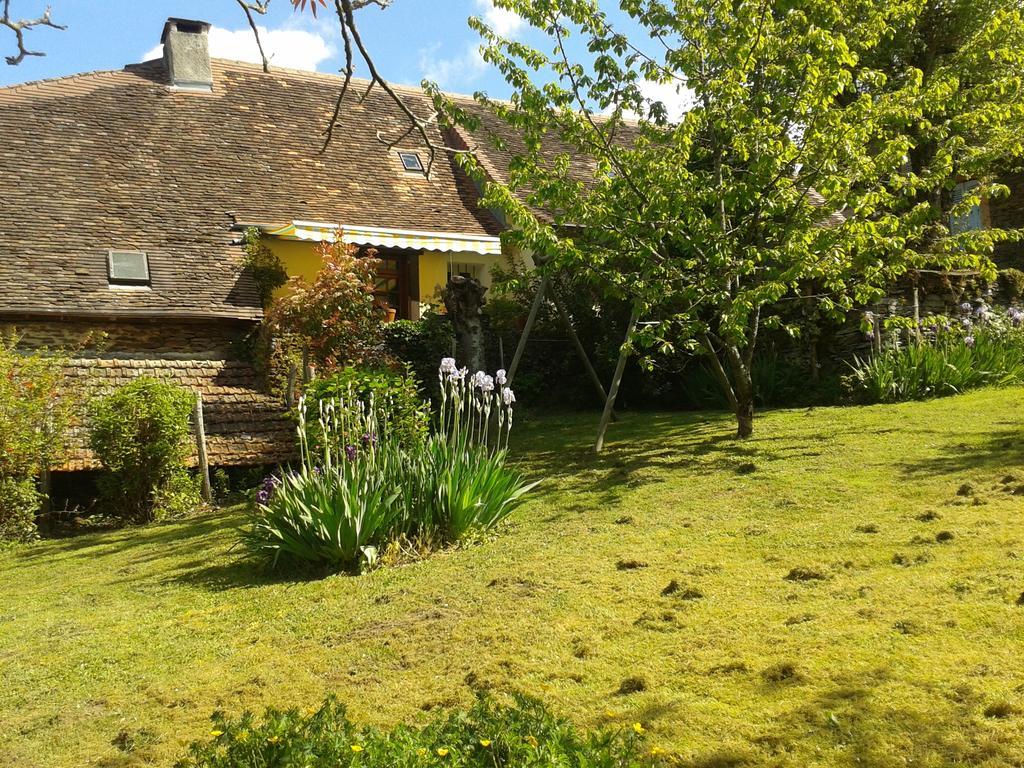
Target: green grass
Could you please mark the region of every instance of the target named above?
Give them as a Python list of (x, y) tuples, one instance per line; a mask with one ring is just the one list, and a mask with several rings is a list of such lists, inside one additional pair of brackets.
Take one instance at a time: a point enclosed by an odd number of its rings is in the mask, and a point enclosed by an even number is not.
[[(1024, 434), (1024, 390), (1015, 388), (905, 405), (770, 412), (761, 417), (755, 439), (737, 445), (727, 418), (696, 415), (628, 415), (612, 429), (610, 449), (598, 459), (589, 452), (596, 419), (592, 414), (540, 419), (520, 426), (518, 452), (529, 474), (549, 478), (497, 539), (364, 576), (293, 582), (256, 574), (231, 550), (243, 515), (236, 508), (180, 523), (81, 536), (0, 553), (0, 766), (170, 765), (190, 739), (207, 737), (211, 710), (314, 705), (334, 691), (359, 723), (421, 722), (427, 710), (469, 702), (472, 686), (532, 693), (581, 725), (645, 723), (651, 740), (693, 766), (1003, 766), (1024, 764), (1024, 607), (1014, 604), (1024, 588), (1024, 494)], [(639, 678), (644, 691), (617, 694), (625, 679)]]

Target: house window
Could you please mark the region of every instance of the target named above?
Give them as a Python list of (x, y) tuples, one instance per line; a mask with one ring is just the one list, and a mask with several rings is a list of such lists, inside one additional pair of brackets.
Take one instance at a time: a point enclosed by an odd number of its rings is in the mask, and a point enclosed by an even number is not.
[[(949, 223), (951, 233), (955, 234), (984, 229), (980, 204), (976, 203), (963, 215), (950, 216)], [(952, 202), (954, 206), (959, 205), (963, 199), (974, 192), (979, 186), (978, 181), (969, 181), (956, 184), (952, 194)]]
[(407, 255), (395, 251), (387, 250), (382, 250), (377, 253), (377, 257), (380, 261), (380, 265), (377, 271), (374, 293), (377, 304), (387, 309), (394, 309), (396, 318), (403, 319), (408, 318), (409, 293), (409, 264)]
[(399, 156), (406, 171), (424, 173), (424, 168), (418, 154), (414, 152), (399, 152)]
[(482, 264), (465, 263), (449, 262), (448, 278), (455, 276), (461, 276), (467, 278), (471, 278), (479, 280), (481, 278), (482, 268)]
[(139, 251), (109, 250), (108, 255), (108, 279), (111, 285), (149, 285), (150, 277), (147, 253)]

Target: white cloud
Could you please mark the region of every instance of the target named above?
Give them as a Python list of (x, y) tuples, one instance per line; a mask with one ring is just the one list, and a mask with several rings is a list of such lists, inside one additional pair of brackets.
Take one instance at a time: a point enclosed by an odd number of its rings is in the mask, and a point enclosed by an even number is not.
[(504, 37), (513, 37), (525, 26), (525, 21), (518, 15), (511, 11), (495, 7), (492, 0), (475, 0), (478, 9), (482, 12), (484, 21), (498, 35)]
[[(480, 42), (475, 40), (466, 45), (461, 53), (447, 58), (439, 58), (438, 54), (442, 51), (442, 43), (437, 43), (419, 51), (419, 62), (423, 78), (437, 83), (444, 88), (464, 88), (476, 81), (486, 72), (488, 64), (483, 59)], [(486, 24), (497, 34), (506, 38), (515, 38), (525, 25), (525, 21), (514, 12), (495, 7), (493, 0), (475, 0), (476, 5)]]
[(423, 78), (435, 82), (443, 88), (463, 87), (479, 79), (486, 70), (487, 66), (480, 49), (480, 44), (476, 42), (469, 43), (461, 55), (450, 58), (438, 58), (437, 54), (441, 49), (442, 44), (438, 43), (428, 48), (421, 49), (419, 60)]
[[(315, 71), (320, 63), (332, 57), (335, 52), (333, 48), (321, 34), (299, 29), (270, 29), (260, 26), (259, 31), (261, 40), (272, 66), (295, 69)], [(210, 57), (257, 63), (262, 62), (252, 29), (230, 30), (214, 26), (209, 31)], [(162, 45), (157, 45), (143, 55), (143, 61), (162, 57)]]
[[(648, 101), (658, 101), (664, 104), (669, 122), (679, 122), (684, 114), (694, 105), (694, 95), (691, 89), (679, 82), (661, 83), (646, 80), (639, 82), (639, 87), (642, 94)], [(639, 115), (627, 109), (625, 116), (636, 119)]]

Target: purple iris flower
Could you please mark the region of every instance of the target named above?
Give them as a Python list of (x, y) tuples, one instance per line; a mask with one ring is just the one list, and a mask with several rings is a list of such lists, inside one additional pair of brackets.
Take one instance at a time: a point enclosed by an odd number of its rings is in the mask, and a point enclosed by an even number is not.
[(961, 311), (965, 313), (969, 313), (971, 311), (972, 307), (971, 303), (964, 301), (960, 306)]
[(967, 347), (972, 348), (975, 346), (975, 338), (970, 335), (965, 337), (964, 341)]
[(269, 501), (270, 497), (270, 493), (266, 490), (260, 489), (256, 494), (256, 501), (260, 504), (265, 504)]
[(365, 433), (360, 439), (361, 445), (365, 448), (371, 447), (376, 447), (378, 440), (376, 433)]
[(350, 444), (345, 446), (344, 450), (346, 456), (349, 461), (355, 461), (357, 454), (357, 449), (355, 445)]

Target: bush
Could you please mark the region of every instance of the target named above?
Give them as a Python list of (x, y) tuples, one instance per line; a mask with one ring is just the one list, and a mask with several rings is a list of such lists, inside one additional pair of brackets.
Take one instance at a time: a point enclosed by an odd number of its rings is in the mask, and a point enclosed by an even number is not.
[(885, 349), (866, 359), (857, 358), (851, 366), (852, 372), (844, 380), (851, 399), (867, 403), (891, 403), (954, 394), (980, 387), (1024, 383), (1024, 313), (1013, 309), (1005, 314), (996, 313), (983, 306), (976, 308), (963, 304), (960, 318), (932, 317), (922, 321), (923, 341)]
[(429, 311), (418, 321), (398, 320), (384, 325), (382, 329), (386, 351), (397, 359), (408, 364), (422, 391), (432, 397), (438, 397), (437, 361), (451, 354), (454, 338), (451, 324), (447, 315)]
[(37, 475), (41, 470), (50, 466), (60, 451), (68, 414), (72, 406), (69, 393), (61, 393), (65, 360), (62, 355), (52, 353), (45, 349), (24, 353), (17, 351), (13, 340), (0, 336), (0, 477), (26, 478)]
[(0, 336), (0, 541), (27, 541), (37, 537), (35, 519), (44, 497), (37, 492), (34, 478), (53, 465), (61, 450), (73, 393), (60, 393), (65, 361), (64, 357), (44, 349), (24, 353), (16, 350), (14, 339)]
[(0, 477), (0, 542), (27, 542), (39, 538), (35, 520), (40, 508), (43, 497), (36, 489), (34, 479), (19, 479), (8, 477)]
[(312, 361), (330, 371), (352, 362), (359, 362), (379, 353), (381, 342), (381, 326), (385, 311), (377, 302), (374, 295), (376, 275), (380, 262), (371, 255), (360, 255), (357, 248), (343, 243), (339, 237), (335, 243), (323, 243), (318, 250), (323, 263), (321, 269), (311, 283), (297, 276), (287, 282), (288, 293), (272, 302), (267, 316), (268, 326), (286, 344), (297, 344), (309, 351)]
[(441, 713), (422, 729), (402, 725), (386, 731), (357, 726), (348, 719), (344, 706), (329, 698), (314, 715), (302, 715), (295, 709), (283, 712), (269, 708), (260, 723), (248, 712), (237, 720), (229, 720), (221, 713), (214, 714), (210, 740), (191, 745), (189, 757), (178, 763), (178, 768), (244, 768), (317, 766), (379, 768), (449, 765), (465, 768), (549, 768), (554, 765), (569, 768), (633, 768), (652, 764), (652, 758), (644, 756), (643, 727), (638, 724), (629, 729), (581, 733), (566, 721), (550, 714), (540, 702), (517, 694), (511, 705), (501, 705), (482, 695), (467, 712)]
[(414, 540), (422, 546), (458, 541), (474, 532), (489, 530), (508, 516), (531, 488), (505, 462), (515, 399), (499, 375), (498, 380), (480, 373), (470, 379), (447, 358), (442, 365), (443, 382), (441, 412), (436, 429), (419, 439), (409, 440), (387, 425), (388, 413), (375, 396), (361, 401), (351, 386), (340, 397), (319, 400), (315, 422), (307, 421), (308, 406), (300, 404), (299, 438), (302, 456), (300, 467), (279, 477), (271, 477), (257, 494), (252, 524), (243, 538), (250, 551), (276, 565), (281, 561), (350, 570), (373, 565), (383, 547), (404, 540)]
[(257, 227), (251, 227), (245, 230), (243, 241), (244, 259), (243, 264), (250, 272), (256, 285), (264, 308), (268, 307), (274, 290), (286, 284), (288, 277), (287, 271), (279, 258), (265, 245), (261, 230)]
[(428, 408), (408, 367), (398, 371), (382, 366), (375, 367), (351, 365), (329, 376), (315, 379), (307, 386), (304, 403), (308, 440), (314, 451), (320, 450), (323, 434), (317, 423), (321, 403), (344, 399), (348, 401), (356, 400), (366, 403), (373, 401), (378, 410), (379, 429), (391, 431), (403, 445), (422, 441), (427, 432), (428, 420)]
[(198, 494), (192, 495), (185, 465), (190, 452), (191, 430), (190, 420), (195, 398), (194, 393), (170, 383), (142, 376), (95, 401), (90, 406), (90, 445), (106, 471), (99, 481), (101, 497), (108, 505), (108, 513), (135, 522), (146, 522), (199, 504)]

